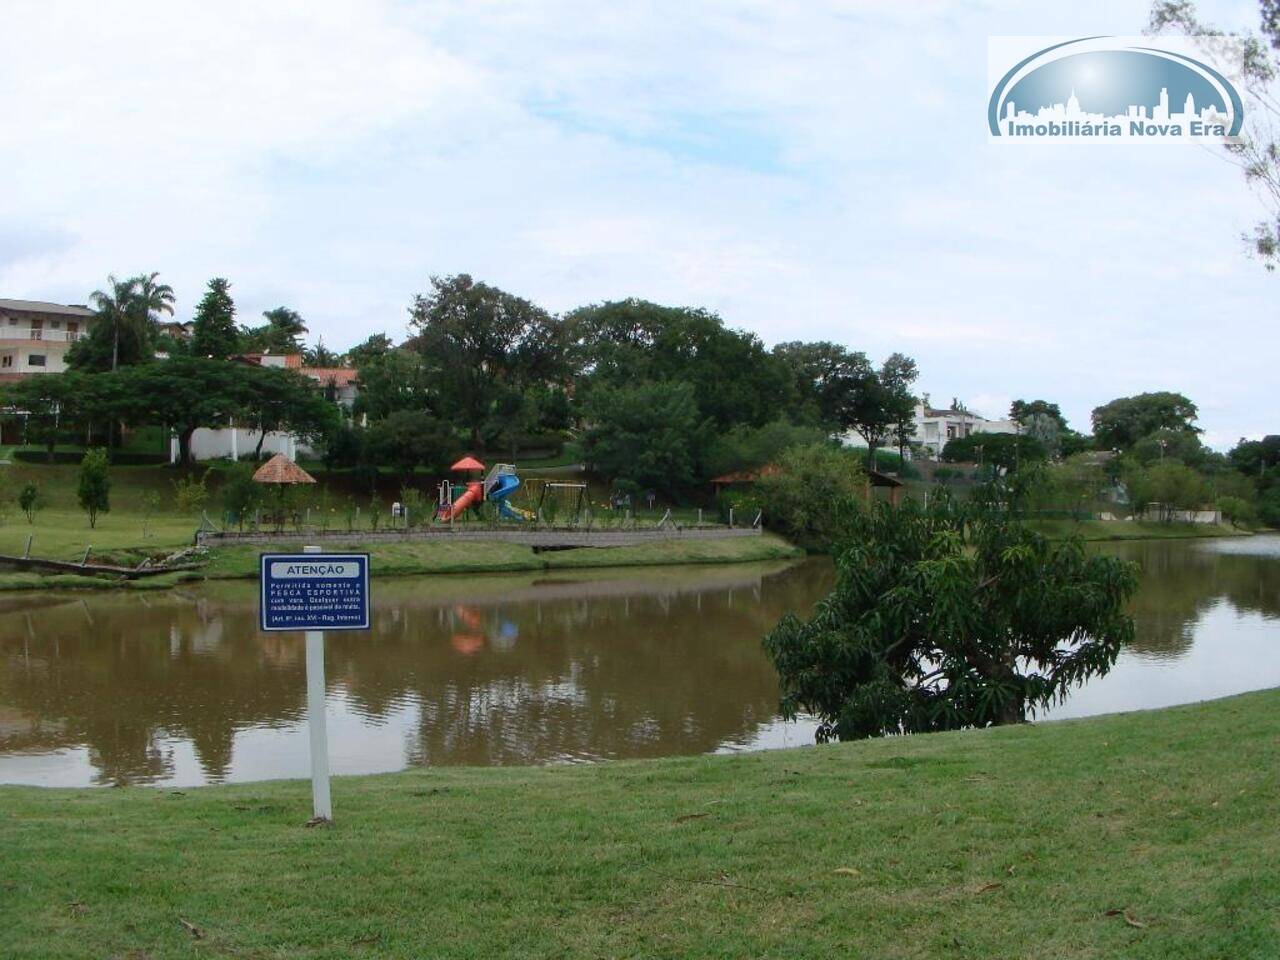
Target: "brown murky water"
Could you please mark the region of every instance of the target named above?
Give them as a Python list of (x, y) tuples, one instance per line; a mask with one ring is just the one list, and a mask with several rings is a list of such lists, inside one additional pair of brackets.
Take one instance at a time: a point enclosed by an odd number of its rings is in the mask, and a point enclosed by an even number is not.
[[(428, 764), (516, 764), (689, 754), (809, 743), (811, 726), (778, 721), (776, 677), (760, 646), (761, 635), (787, 610), (806, 612), (831, 587), (832, 569), (824, 559), (790, 563), (515, 576), (449, 577), (374, 582), (375, 628), (370, 634), (333, 634), (327, 640), (328, 716), (334, 773), (365, 773)], [(253, 585), (233, 584), (159, 594), (0, 596), (0, 782), (58, 785), (145, 783), (178, 785), (307, 776), (303, 642), (299, 635), (258, 633)], [(1208, 542), (1154, 542), (1107, 547), (1142, 562), (1147, 574), (1135, 608), (1140, 638), (1109, 676), (1079, 691), (1054, 717), (1165, 705), (1280, 684), (1280, 537)]]

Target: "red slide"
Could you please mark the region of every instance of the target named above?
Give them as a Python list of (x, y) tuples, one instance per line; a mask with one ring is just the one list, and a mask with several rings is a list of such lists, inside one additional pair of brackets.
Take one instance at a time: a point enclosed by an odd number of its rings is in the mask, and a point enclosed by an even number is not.
[(483, 500), (483, 484), (478, 481), (467, 483), (465, 492), (453, 502), (452, 507), (441, 507), (438, 514), (440, 520), (451, 520), (459, 516), (470, 506)]

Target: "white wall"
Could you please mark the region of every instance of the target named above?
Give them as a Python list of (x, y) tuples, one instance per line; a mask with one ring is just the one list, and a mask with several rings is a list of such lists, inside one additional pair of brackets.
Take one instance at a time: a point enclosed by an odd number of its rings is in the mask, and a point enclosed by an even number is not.
[[(259, 431), (242, 428), (207, 429), (201, 428), (192, 433), (191, 448), (193, 458), (198, 461), (234, 457), (243, 458), (253, 453), (261, 435)], [(263, 456), (269, 457), (277, 453), (282, 453), (294, 460), (315, 455), (316, 450), (289, 434), (281, 432), (268, 432), (263, 443)], [(178, 456), (178, 443), (176, 437), (171, 442), (170, 459), (175, 463)]]

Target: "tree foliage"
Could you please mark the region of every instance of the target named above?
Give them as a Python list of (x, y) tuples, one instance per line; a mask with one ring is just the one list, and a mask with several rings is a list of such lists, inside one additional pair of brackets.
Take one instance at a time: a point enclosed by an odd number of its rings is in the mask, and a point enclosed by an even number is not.
[(1146, 513), (1152, 506), (1158, 506), (1159, 518), (1166, 523), (1173, 520), (1176, 512), (1203, 509), (1211, 499), (1210, 489), (1202, 476), (1195, 470), (1175, 460), (1165, 460), (1144, 468), (1140, 467), (1132, 468), (1124, 475), (1131, 503), (1137, 513)]
[(817, 716), (819, 741), (1012, 723), (1064, 699), (1074, 687), (1111, 669), (1121, 648), (1133, 638), (1133, 623), (1123, 608), (1137, 586), (1136, 568), (1118, 558), (1087, 553), (1079, 542), (1051, 543), (1001, 512), (954, 504), (947, 496), (936, 496), (927, 508), (915, 503), (851, 512), (848, 533), (838, 547), (836, 587), (807, 622), (788, 614), (766, 638), (765, 645), (780, 675), (782, 715), (791, 718), (802, 712)]
[(1040, 416), (1046, 416), (1052, 419), (1063, 430), (1067, 429), (1067, 422), (1060, 409), (1059, 405), (1042, 399), (1030, 400), (1017, 399), (1012, 402), (1009, 414), (1009, 418), (1024, 428), (1030, 426), (1033, 418)]
[(357, 369), (359, 388), (353, 411), (357, 416), (366, 416), (371, 420), (380, 420), (400, 411), (439, 411), (438, 392), (426, 361), (420, 353), (405, 349), (394, 349), (388, 351), (362, 353)]
[(1014, 470), (1025, 464), (1043, 461), (1048, 457), (1048, 451), (1042, 442), (1028, 435), (992, 433), (975, 433), (966, 437), (951, 439), (942, 450), (940, 459), (946, 462), (959, 463), (980, 463), (993, 469)]
[(1192, 0), (1155, 0), (1150, 14), (1149, 29), (1152, 33), (1175, 32), (1186, 34), (1232, 68), (1232, 81), (1245, 100), (1244, 121), (1238, 137), (1224, 146), (1230, 159), (1240, 168), (1246, 182), (1255, 189), (1264, 206), (1264, 217), (1245, 238), (1254, 254), (1270, 272), (1280, 263), (1280, 141), (1277, 137), (1277, 122), (1280, 118), (1280, 106), (1274, 94), (1274, 84), (1280, 72), (1280, 4), (1273, 0), (1260, 0), (1260, 31), (1229, 34), (1200, 19)]
[(840, 426), (856, 431), (867, 444), (869, 452), (868, 462), (875, 463), (875, 451), (892, 439), (902, 445), (909, 439), (908, 424), (912, 423), (915, 400), (910, 389), (919, 375), (915, 361), (898, 352), (889, 356), (879, 369), (875, 369), (862, 354), (857, 354), (858, 362), (843, 394), (840, 411)]
[(791, 403), (791, 375), (784, 361), (769, 353), (755, 335), (726, 328), (720, 317), (708, 310), (665, 306), (635, 298), (582, 307), (569, 313), (565, 319), (566, 337), (582, 391), (589, 396), (597, 387), (612, 388), (640, 382), (686, 383), (693, 387), (695, 403), (700, 417), (722, 427), (740, 423), (757, 426), (777, 418)]
[(207, 290), (195, 309), (191, 342), (191, 353), (198, 358), (224, 359), (241, 350), (240, 334), (235, 321), (235, 306), (230, 293), (230, 282), (223, 278), (214, 278), (209, 281)]
[(152, 359), (156, 344), (156, 319), (160, 313), (173, 314), (175, 298), (170, 285), (158, 283), (158, 274), (154, 272), (121, 280), (109, 275), (107, 288), (93, 292), (89, 298), (97, 315), (95, 322), (90, 325), (86, 335), (77, 340), (67, 352), (67, 362), (72, 369), (85, 372), (106, 371)]
[(438, 388), (443, 415), (458, 422), (469, 433), (473, 442), (479, 445), (499, 401), (508, 391), (520, 392), (531, 384), (567, 375), (561, 328), (546, 311), (525, 300), (461, 274), (449, 277), (432, 277), (430, 293), (417, 295), (411, 309), (412, 345), (425, 361)]
[(792, 415), (797, 421), (826, 425), (833, 429), (840, 425), (842, 412), (846, 404), (848, 392), (867, 364), (865, 355), (851, 351), (845, 346), (827, 341), (810, 342), (790, 341), (775, 345), (771, 353), (786, 365), (792, 381), (794, 397)]
[(686, 383), (642, 383), (630, 386), (600, 387), (593, 390), (587, 412), (590, 427), (583, 436), (583, 457), (607, 480), (625, 482), (637, 488), (653, 488), (671, 495), (683, 494), (695, 479), (698, 449), (707, 431), (698, 411), (694, 387)]
[(789, 447), (775, 459), (776, 470), (761, 476), (754, 486), (769, 529), (783, 533), (805, 548), (826, 551), (839, 539), (856, 504), (868, 495), (867, 477), (860, 455), (854, 450), (822, 442)]
[(1127, 451), (1140, 439), (1160, 431), (1200, 432), (1193, 424), (1199, 415), (1196, 405), (1186, 397), (1178, 393), (1162, 391), (1115, 399), (1094, 409), (1091, 417), (1096, 444), (1102, 449), (1116, 448)]
[(262, 312), (266, 323), (255, 327), (240, 327), (238, 350), (279, 354), (297, 354), (303, 351), (302, 336), (309, 331), (299, 312), (287, 307), (281, 306)]
[(77, 488), (77, 498), (81, 508), (87, 513), (91, 529), (95, 528), (99, 515), (110, 511), (110, 502), (109, 498), (111, 483), (109, 473), (109, 458), (106, 450), (102, 448), (92, 448), (86, 452), (80, 465)]
[(827, 433), (822, 427), (796, 425), (784, 419), (779, 419), (757, 427), (740, 423), (711, 439), (705, 452), (703, 465), (706, 473), (712, 477), (736, 471), (749, 470), (776, 463), (783, 452), (793, 447), (823, 444), (827, 441)]
[(419, 410), (400, 410), (371, 425), (367, 440), (368, 453), (375, 463), (392, 465), (404, 477), (410, 477), (421, 465), (433, 471), (441, 471), (457, 452), (459, 446), (452, 431), (447, 424), (427, 412)]

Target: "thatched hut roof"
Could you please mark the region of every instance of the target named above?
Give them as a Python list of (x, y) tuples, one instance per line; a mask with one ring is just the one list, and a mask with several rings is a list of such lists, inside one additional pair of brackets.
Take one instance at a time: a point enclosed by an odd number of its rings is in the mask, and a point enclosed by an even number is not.
[(281, 453), (274, 456), (255, 472), (252, 479), (256, 482), (274, 484), (311, 484), (317, 481), (286, 456)]

